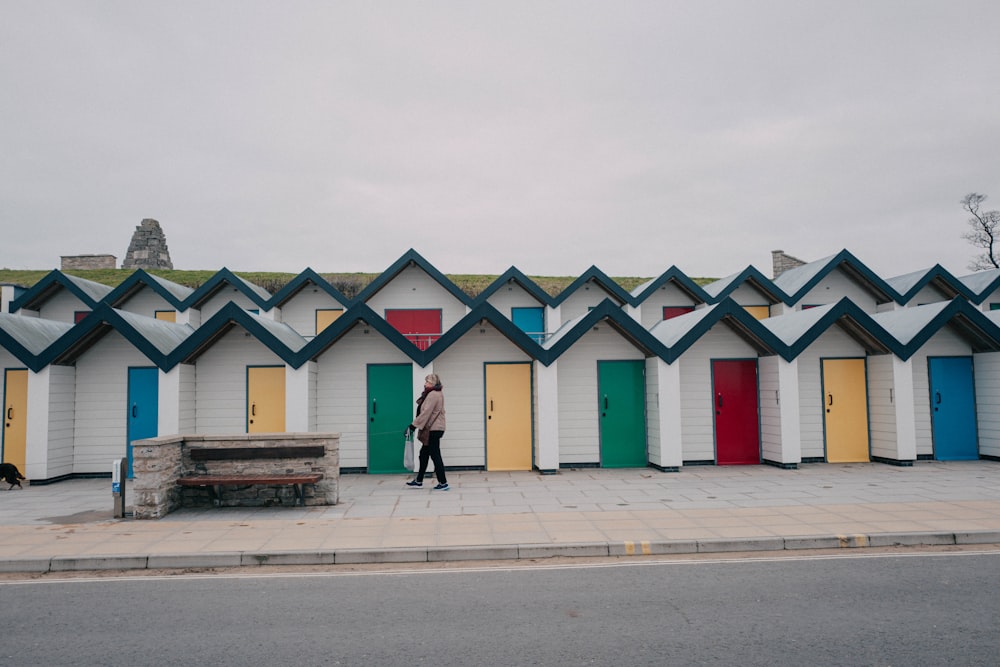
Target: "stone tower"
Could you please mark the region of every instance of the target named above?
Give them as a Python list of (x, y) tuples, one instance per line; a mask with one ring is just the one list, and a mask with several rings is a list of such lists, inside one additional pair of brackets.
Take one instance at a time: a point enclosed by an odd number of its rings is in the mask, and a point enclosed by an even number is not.
[(132, 238), (122, 265), (123, 269), (173, 269), (164, 234), (158, 221), (151, 219), (143, 219), (141, 223), (137, 226)]

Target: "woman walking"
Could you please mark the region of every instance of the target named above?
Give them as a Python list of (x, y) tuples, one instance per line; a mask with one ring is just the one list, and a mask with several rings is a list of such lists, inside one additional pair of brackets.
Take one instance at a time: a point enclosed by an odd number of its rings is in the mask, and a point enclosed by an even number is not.
[(409, 432), (419, 428), (418, 438), (422, 444), (419, 454), (419, 470), (415, 479), (406, 484), (411, 487), (422, 487), (429, 459), (433, 460), (438, 483), (433, 490), (449, 490), (444, 464), (440, 450), (440, 442), (445, 430), (445, 412), (442, 386), (439, 376), (435, 374), (428, 374), (425, 379), (424, 389), (417, 401), (416, 417), (408, 428)]

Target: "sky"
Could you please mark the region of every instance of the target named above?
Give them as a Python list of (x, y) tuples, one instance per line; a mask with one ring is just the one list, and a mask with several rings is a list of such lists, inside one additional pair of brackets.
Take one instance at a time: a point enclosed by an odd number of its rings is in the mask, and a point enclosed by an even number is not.
[(989, 195), (984, 208), (1000, 208), (1000, 4), (993, 0), (893, 0), (487, 1), (99, 1), (4, 0), (0, 34), (0, 268), (57, 269), (62, 255), (111, 254), (123, 261), (133, 232), (145, 217), (160, 221), (175, 269), (254, 271), (382, 272), (411, 247), (446, 274), (499, 274), (513, 265), (530, 276), (577, 276), (594, 264), (609, 275), (655, 277), (675, 265), (691, 277), (731, 275), (752, 264), (770, 276), (772, 249), (810, 262), (847, 249), (884, 279), (940, 265), (960, 277), (977, 251), (963, 237), (968, 216), (958, 202), (970, 191)]

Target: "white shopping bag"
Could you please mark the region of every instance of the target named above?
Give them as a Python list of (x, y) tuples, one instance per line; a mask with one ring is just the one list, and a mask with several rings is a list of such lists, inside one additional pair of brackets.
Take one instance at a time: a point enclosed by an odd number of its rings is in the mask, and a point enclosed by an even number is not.
[(415, 470), (414, 457), (414, 438), (413, 431), (409, 431), (405, 434), (403, 464), (405, 469), (411, 472)]

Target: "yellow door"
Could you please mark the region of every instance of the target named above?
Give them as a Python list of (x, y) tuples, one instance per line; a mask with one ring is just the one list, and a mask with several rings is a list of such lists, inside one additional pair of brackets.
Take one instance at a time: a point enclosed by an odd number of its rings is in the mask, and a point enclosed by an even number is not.
[(285, 367), (247, 367), (247, 433), (266, 433), (285, 432)]
[(485, 365), (486, 405), (486, 470), (504, 471), (513, 470), (530, 470), (532, 465), (532, 426), (531, 365), (527, 363), (489, 363)]
[(832, 463), (847, 462), (869, 462), (868, 414), (865, 363), (865, 359), (824, 359), (822, 363), (827, 461)]
[(20, 472), (24, 473), (26, 465), (27, 386), (28, 370), (6, 370), (4, 378), (4, 420), (2, 461), (16, 465)]

